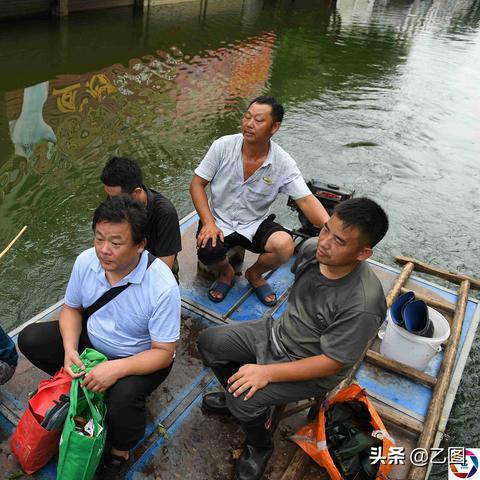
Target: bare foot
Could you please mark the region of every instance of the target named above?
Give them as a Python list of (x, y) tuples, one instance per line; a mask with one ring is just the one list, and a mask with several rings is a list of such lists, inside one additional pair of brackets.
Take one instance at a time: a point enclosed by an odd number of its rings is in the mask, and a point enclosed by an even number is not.
[[(235, 272), (231, 265), (229, 264), (228, 263), (228, 267), (220, 272), (217, 277), (217, 281), (222, 282), (226, 284), (231, 285), (233, 280), (235, 276)], [(210, 292), (211, 296), (215, 298), (220, 300), (224, 298), (222, 293), (215, 290), (211, 290)]]
[[(263, 277), (263, 276), (256, 273), (253, 267), (254, 266), (250, 266), (245, 272), (245, 277), (249, 282), (251, 284), (253, 288), (257, 288), (261, 286), (266, 284), (267, 282)], [(276, 300), (276, 296), (277, 295), (273, 294), (266, 297), (265, 296), (265, 301), (268, 302), (272, 302)]]

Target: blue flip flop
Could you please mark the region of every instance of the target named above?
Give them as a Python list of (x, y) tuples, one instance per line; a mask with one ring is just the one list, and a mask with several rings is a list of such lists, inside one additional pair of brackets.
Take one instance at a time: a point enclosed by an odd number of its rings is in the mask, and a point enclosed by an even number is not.
[[(208, 293), (208, 297), (212, 302), (219, 303), (223, 301), (233, 286), (234, 285), (234, 281), (233, 280), (231, 284), (227, 284), (223, 282), (219, 281), (216, 281), (212, 283), (212, 284), (209, 288)], [(210, 292), (215, 291), (221, 293), (223, 296), (219, 298), (214, 297)]]
[(269, 307), (275, 306), (277, 302), (277, 298), (276, 297), (275, 300), (269, 302), (265, 300), (267, 296), (273, 295), (277, 296), (276, 295), (271, 286), (268, 282), (258, 287), (253, 287), (254, 292), (259, 300), (265, 305)]

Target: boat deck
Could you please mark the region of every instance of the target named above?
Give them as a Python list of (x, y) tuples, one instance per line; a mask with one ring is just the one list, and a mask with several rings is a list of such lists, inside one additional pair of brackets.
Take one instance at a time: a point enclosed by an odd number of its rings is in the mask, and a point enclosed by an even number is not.
[[(212, 280), (197, 271), (195, 239), (197, 217), (192, 215), (181, 221), (183, 249), (179, 257), (182, 300), (182, 330), (175, 364), (169, 377), (148, 399), (149, 415), (145, 437), (134, 450), (130, 468), (125, 478), (133, 480), (188, 479), (222, 480), (231, 478), (234, 459), (241, 445), (242, 437), (238, 425), (232, 420), (203, 414), (200, 408), (202, 394), (218, 386), (211, 372), (203, 366), (196, 349), (196, 340), (201, 329), (220, 323), (258, 319), (265, 315), (279, 316), (285, 307), (289, 289), (293, 279), (289, 263), (271, 274), (269, 280), (281, 299), (278, 306), (271, 310), (259, 302), (240, 273), (254, 261), (254, 256), (247, 252), (243, 264), (238, 265), (237, 281), (226, 300), (218, 304), (211, 302), (204, 293)], [(413, 419), (422, 421), (425, 416), (431, 396), (430, 388), (365, 362), (357, 373), (357, 381), (368, 390), (371, 397), (380, 403), (408, 415)], [(45, 375), (21, 357), (16, 373), (12, 380), (0, 388), (0, 466), (5, 473), (4, 478), (24, 478), (16, 461), (9, 454), (8, 439), (14, 430), (14, 426), (26, 406), (28, 395)], [(436, 443), (441, 439), (480, 318), (480, 310), (477, 300), (469, 299), (452, 381), (445, 403)], [(275, 435), (276, 448), (264, 478), (271, 480), (280, 479), (297, 447), (287, 438), (306, 422), (306, 413), (302, 412), (282, 421)], [(419, 278), (411, 277), (405, 287), (450, 303), (456, 303), (456, 293)], [(390, 289), (398, 275), (398, 270), (372, 261), (371, 266), (381, 281), (385, 292)], [(408, 452), (415, 444), (415, 436), (387, 423), (387, 427), (399, 446), (405, 447)], [(29, 321), (45, 321), (57, 319), (63, 302), (59, 302)], [(32, 477), (46, 480), (55, 479), (57, 462), (52, 462)], [(426, 373), (437, 376), (443, 354), (439, 353), (431, 360)], [(305, 476), (305, 480), (323, 478), (322, 469), (312, 462)], [(405, 479), (408, 463), (403, 466), (395, 466), (391, 479)], [(21, 327), (10, 333), (15, 339)], [(448, 319), (450, 314), (443, 312)]]

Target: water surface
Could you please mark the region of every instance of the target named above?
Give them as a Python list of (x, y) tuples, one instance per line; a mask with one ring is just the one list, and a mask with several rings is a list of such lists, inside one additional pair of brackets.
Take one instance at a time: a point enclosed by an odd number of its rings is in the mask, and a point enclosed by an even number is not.
[[(478, 0), (396, 1), (340, 0), (336, 3), (307, 1), (218, 0), (208, 2), (205, 11), (197, 2), (146, 9), (142, 15), (129, 8), (79, 13), (62, 20), (33, 20), (1, 25), (0, 39), (0, 250), (13, 238), (23, 225), (29, 225), (26, 233), (1, 261), (0, 285), (1, 325), (9, 330), (62, 297), (75, 256), (91, 244), (90, 217), (103, 195), (98, 178), (103, 164), (111, 155), (131, 155), (143, 165), (147, 184), (164, 192), (176, 204), (180, 217), (193, 210), (187, 187), (194, 169), (214, 138), (237, 131), (248, 98), (268, 92), (283, 100), (287, 113), (276, 139), (297, 161), (305, 176), (339, 183), (378, 200), (390, 214), (391, 231), (376, 251), (375, 259), (392, 265), (394, 255), (404, 254), (473, 276), (480, 276), (480, 200), (478, 195), (480, 146), (479, 114), (480, 110), (480, 4)], [(480, 412), (476, 402), (479, 380), (480, 351), (477, 338), (448, 427), (452, 445), (480, 446), (480, 429), (475, 425)], [(281, 198), (274, 207), (280, 218), (290, 225), (296, 220)]]

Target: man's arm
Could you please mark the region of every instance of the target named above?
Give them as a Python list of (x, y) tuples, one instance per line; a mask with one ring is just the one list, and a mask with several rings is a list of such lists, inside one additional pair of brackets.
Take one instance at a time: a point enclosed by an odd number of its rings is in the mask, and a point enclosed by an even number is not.
[(162, 261), (171, 269), (172, 269), (175, 259), (175, 255), (171, 255), (167, 256), (163, 256), (157, 257)]
[(247, 390), (249, 390), (244, 399), (247, 400), (253, 396), (257, 390), (260, 390), (270, 383), (304, 381), (334, 375), (340, 371), (343, 366), (343, 364), (323, 354), (315, 356), (285, 363), (281, 363), (264, 365), (252, 364), (247, 364), (243, 366), (232, 376), (228, 379), (229, 387), (228, 391), (237, 397)]
[(59, 319), (59, 327), (62, 338), (64, 350), (64, 369), (74, 378), (82, 375), (82, 373), (74, 374), (71, 368), (72, 363), (76, 365), (80, 368), (84, 369), (83, 363), (81, 362), (78, 351), (78, 345), (79, 339), (82, 329), (82, 307), (74, 308), (64, 304)]
[(207, 195), (205, 189), (209, 182), (198, 175), (194, 175), (190, 187), (190, 192), (193, 203), (202, 223), (202, 228), (197, 237), (197, 247), (205, 247), (210, 238), (212, 241), (212, 246), (216, 247), (217, 236), (223, 243), (224, 239), (222, 230), (216, 225), (213, 215), (209, 207)]
[[(148, 251), (156, 256), (172, 270), (176, 256), (181, 250), (181, 234), (179, 224), (178, 216), (172, 204), (171, 206), (172, 211), (166, 211), (162, 213), (157, 212), (153, 219), (154, 224), (155, 234), (150, 237), (146, 247)], [(171, 207), (167, 205), (165, 209)]]
[(82, 385), (95, 392), (100, 391), (104, 391), (121, 378), (132, 375), (147, 375), (169, 366), (172, 362), (175, 350), (176, 342), (166, 343), (152, 341), (150, 349), (129, 357), (104, 362), (99, 364), (95, 367), (86, 375)]
[(319, 200), (312, 194), (295, 200), (296, 204), (301, 210), (309, 221), (316, 226), (321, 228), (328, 221), (330, 217), (329, 215)]

